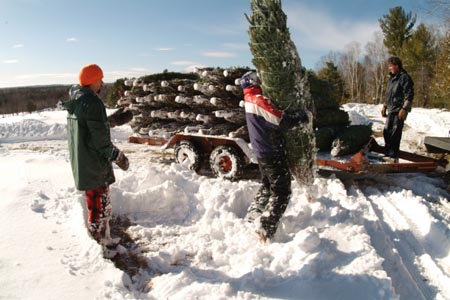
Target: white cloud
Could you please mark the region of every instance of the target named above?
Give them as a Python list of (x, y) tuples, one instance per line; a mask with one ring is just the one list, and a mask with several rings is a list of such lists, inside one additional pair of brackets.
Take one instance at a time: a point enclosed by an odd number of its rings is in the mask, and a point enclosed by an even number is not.
[(19, 63), (19, 60), (15, 59), (12, 59), (8, 60), (4, 60), (3, 63), (8, 64), (14, 64)]
[(174, 61), (169, 63), (172, 65), (177, 65), (181, 66), (188, 65), (194, 65), (195, 63), (196, 62), (188, 61)]
[(203, 55), (208, 57), (223, 58), (232, 58), (236, 57), (236, 54), (229, 52), (204, 52)]
[(77, 38), (73, 37), (69, 38), (68, 39), (67, 37), (66, 42), (78, 42), (79, 40)]
[(25, 46), (22, 44), (16, 44), (11, 47), (13, 48), (22, 48)]
[(299, 4), (295, 4), (286, 9), (288, 20), (288, 25), (292, 33), (294, 41), (298, 46), (307, 49), (316, 49), (321, 51), (342, 50), (348, 44), (353, 41), (359, 42), (361, 45), (365, 45), (373, 37), (373, 33), (380, 30), (377, 21), (368, 22), (343, 20), (333, 18), (329, 15), (321, 11), (313, 10), (306, 6)]
[(154, 50), (159, 51), (170, 51), (174, 50), (174, 48), (164, 47), (160, 47), (162, 48), (157, 48)]

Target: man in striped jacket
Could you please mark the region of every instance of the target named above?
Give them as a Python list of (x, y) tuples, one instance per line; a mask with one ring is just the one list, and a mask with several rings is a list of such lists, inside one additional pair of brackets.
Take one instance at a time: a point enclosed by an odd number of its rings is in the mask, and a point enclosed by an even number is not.
[(250, 71), (243, 75), (240, 80), (241, 86), (244, 92), (245, 108), (247, 125), (251, 144), (255, 155), (258, 161), (260, 171), (262, 175), (262, 184), (254, 200), (247, 211), (246, 220), (257, 224), (257, 232), (263, 241), (272, 238), (276, 231), (279, 221), (283, 214), (288, 204), (291, 193), (291, 175), (288, 166), (287, 156), (283, 132), (300, 124), (308, 122), (308, 114), (304, 111), (300, 110), (293, 114), (277, 109), (270, 100), (262, 95), (259, 78), (255, 72)]

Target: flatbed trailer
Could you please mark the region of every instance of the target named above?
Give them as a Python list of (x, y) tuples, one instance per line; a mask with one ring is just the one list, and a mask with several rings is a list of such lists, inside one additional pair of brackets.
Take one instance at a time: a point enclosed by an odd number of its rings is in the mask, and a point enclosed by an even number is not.
[[(237, 180), (242, 177), (246, 165), (258, 163), (249, 143), (242, 139), (223, 136), (183, 133), (176, 133), (168, 139), (157, 137), (139, 137), (133, 136), (129, 138), (129, 142), (160, 146), (162, 151), (173, 148), (176, 162), (185, 165), (191, 169), (197, 171), (208, 162), (211, 169), (215, 176), (232, 180)], [(376, 174), (426, 172), (435, 172), (439, 167), (446, 168), (448, 162), (443, 158), (437, 159), (400, 150), (399, 161), (390, 160), (384, 157), (385, 148), (381, 146), (372, 138), (361, 150), (348, 159), (332, 157), (326, 158), (316, 158), (316, 162), (319, 168), (333, 169), (356, 174)], [(440, 144), (434, 147), (449, 152)], [(426, 139), (426, 141), (442, 141), (439, 139)]]
[(372, 138), (365, 146), (365, 147), (351, 157), (349, 160), (343, 161), (336, 159), (317, 159), (316, 161), (319, 166), (325, 167), (325, 166), (334, 168), (346, 172), (360, 174), (367, 173), (379, 174), (394, 173), (433, 172), (439, 167), (445, 168), (448, 163), (444, 158), (437, 159), (404, 151), (399, 151), (399, 161), (384, 157), (385, 147), (381, 146)]
[(426, 136), (424, 139), (424, 143), (427, 149), (427, 152), (432, 153), (450, 153), (450, 137), (438, 137)]

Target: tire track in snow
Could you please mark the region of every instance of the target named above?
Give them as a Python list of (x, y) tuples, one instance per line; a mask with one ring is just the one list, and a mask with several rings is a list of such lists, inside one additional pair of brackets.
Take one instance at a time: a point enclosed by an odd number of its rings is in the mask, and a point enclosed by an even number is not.
[[(446, 287), (450, 286), (449, 265), (450, 236), (448, 223), (442, 215), (437, 212), (432, 203), (425, 202), (422, 197), (397, 187), (402, 184), (391, 178), (389, 182), (394, 186), (385, 186), (373, 178), (369, 180), (355, 182), (351, 181), (352, 185), (358, 189), (356, 197), (365, 199), (376, 217), (375, 221), (364, 218), (365, 226), (372, 239), (372, 243), (378, 254), (385, 259), (383, 266), (392, 280), (396, 292), (400, 295), (400, 299), (450, 299), (450, 293)], [(423, 191), (429, 196), (429, 187), (423, 187)], [(424, 214), (422, 218), (416, 215), (418, 211)], [(429, 232), (425, 226), (428, 217)], [(408, 205), (415, 206), (410, 209), (404, 206)], [(439, 198), (438, 194), (433, 196)], [(436, 293), (440, 290), (442, 294)], [(385, 180), (380, 180), (386, 184)]]

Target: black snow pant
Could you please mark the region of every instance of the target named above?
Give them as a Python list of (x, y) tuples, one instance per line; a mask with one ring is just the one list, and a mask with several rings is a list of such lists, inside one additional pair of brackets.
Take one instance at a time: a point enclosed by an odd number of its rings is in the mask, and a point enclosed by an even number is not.
[(279, 222), (289, 202), (291, 191), (291, 175), (288, 166), (287, 159), (284, 155), (280, 157), (274, 157), (258, 159), (259, 168), (262, 175), (262, 184), (253, 202), (248, 210), (246, 220), (251, 221), (261, 215), (260, 222), (266, 238), (270, 238), (275, 234)]
[(383, 133), (385, 144), (385, 154), (390, 157), (398, 158), (400, 149), (400, 143), (402, 135), (402, 131), (404, 126), (404, 121), (398, 119), (398, 112), (394, 113), (389, 113), (386, 119), (385, 127), (384, 128)]

